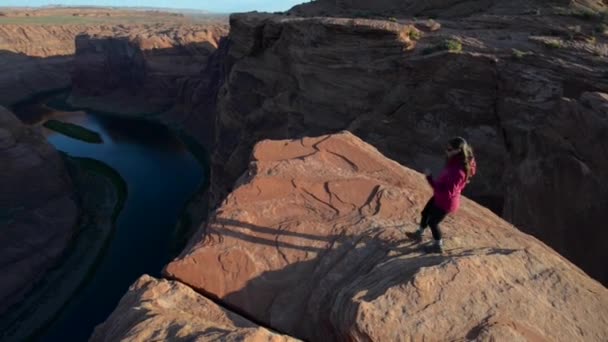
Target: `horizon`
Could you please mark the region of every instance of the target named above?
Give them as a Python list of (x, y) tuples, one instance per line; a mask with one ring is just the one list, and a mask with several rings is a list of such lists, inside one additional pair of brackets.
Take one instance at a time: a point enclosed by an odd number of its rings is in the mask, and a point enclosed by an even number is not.
[(187, 0), (105, 0), (99, 1), (73, 0), (4, 0), (0, 8), (28, 8), (39, 9), (37, 8), (84, 7), (113, 8), (147, 8), (151, 9), (205, 11), (210, 13), (223, 14), (254, 11), (267, 12), (285, 11), (296, 5), (306, 2), (305, 0), (289, 0), (285, 1), (271, 0), (226, 0), (221, 2), (206, 0), (207, 1)]

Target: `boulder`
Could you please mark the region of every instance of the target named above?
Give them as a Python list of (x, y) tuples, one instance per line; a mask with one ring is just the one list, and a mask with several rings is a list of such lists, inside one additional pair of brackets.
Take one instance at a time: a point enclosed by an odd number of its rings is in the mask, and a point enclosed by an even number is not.
[(89, 341), (93, 342), (138, 341), (203, 341), (294, 342), (299, 340), (278, 334), (261, 327), (244, 318), (221, 307), (182, 284), (172, 281), (160, 280), (144, 275), (137, 280), (119, 302), (118, 306), (105, 322), (97, 326)]
[(348, 132), (333, 135), (280, 141), (262, 141), (254, 148), (248, 171), (240, 177), (233, 191), (194, 237), (182, 254), (165, 268), (164, 274), (226, 304), (271, 327), (305, 340), (395, 341), (420, 340), (571, 340), (604, 341), (608, 333), (608, 290), (537, 239), (520, 231), (490, 211), (465, 198), (459, 211), (443, 223), (447, 251), (442, 255), (424, 253), (420, 245), (408, 239), (404, 233), (416, 230), (421, 210), (432, 193), (423, 175), (386, 158), (374, 148)]

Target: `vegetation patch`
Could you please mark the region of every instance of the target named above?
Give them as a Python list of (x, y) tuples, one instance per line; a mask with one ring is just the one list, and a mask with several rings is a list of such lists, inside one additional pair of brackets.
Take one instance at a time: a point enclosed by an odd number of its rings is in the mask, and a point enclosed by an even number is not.
[(601, 23), (597, 25), (595, 29), (595, 32), (603, 35), (608, 35), (608, 24), (606, 23)]
[(564, 47), (563, 42), (560, 40), (552, 39), (550, 40), (544, 40), (543, 43), (544, 46), (551, 49), (559, 49)]
[(83, 141), (90, 143), (103, 143), (103, 140), (100, 134), (86, 128), (77, 125), (56, 120), (50, 120), (45, 122), (44, 126), (52, 130), (75, 139)]
[(424, 54), (430, 54), (436, 52), (443, 51), (447, 51), (451, 52), (458, 53), (462, 52), (462, 44), (460, 41), (453, 39), (446, 39), (440, 43), (430, 47), (425, 48), (422, 52)]
[(128, 195), (128, 187), (126, 182), (122, 176), (114, 169), (108, 165), (98, 160), (82, 157), (70, 157), (70, 159), (77, 163), (79, 167), (91, 172), (98, 174), (105, 177), (111, 181), (115, 188), (117, 193), (117, 199), (112, 216), (112, 221), (114, 224), (123, 207)]
[(413, 29), (412, 27), (408, 33), (409, 38), (412, 40), (419, 40), (421, 37), (421, 33), (417, 29)]
[(580, 9), (576, 10), (572, 10), (570, 14), (572, 16), (580, 18), (584, 20), (594, 20), (601, 19), (601, 13), (585, 9)]
[(533, 52), (527, 51), (529, 52), (520, 51), (522, 50), (512, 49), (512, 57), (515, 59), (521, 59), (529, 55), (533, 55)]
[(599, 21), (604, 22), (608, 21), (608, 12), (604, 11), (595, 11), (591, 9), (585, 8), (565, 8), (557, 8), (554, 12), (558, 15), (575, 17), (587, 21)]

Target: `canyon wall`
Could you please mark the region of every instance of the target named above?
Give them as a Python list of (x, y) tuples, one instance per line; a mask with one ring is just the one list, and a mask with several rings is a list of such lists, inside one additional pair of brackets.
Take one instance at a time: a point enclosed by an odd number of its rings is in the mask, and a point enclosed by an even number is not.
[[(147, 67), (148, 71), (153, 77), (146, 79), (147, 88), (158, 90), (146, 94), (154, 99), (161, 95), (165, 101), (167, 97), (174, 96), (175, 92), (171, 87), (171, 95), (163, 92), (169, 88), (165, 83), (173, 82), (177, 78), (196, 73), (216, 44), (216, 40), (226, 32), (225, 19), (219, 16), (213, 16), (197, 18), (185, 16), (181, 14), (152, 11), (121, 10), (98, 8), (50, 8), (46, 9), (5, 9), (0, 17), (0, 104), (9, 106), (43, 92), (71, 87), (74, 58), (77, 49), (75, 41), (78, 35), (125, 38), (147, 50), (154, 49), (149, 55), (154, 55)], [(98, 94), (100, 87), (97, 82), (108, 85), (108, 81), (98, 77), (122, 79), (115, 74), (97, 74), (93, 71), (88, 76), (100, 78), (89, 79), (89, 83), (80, 83), (82, 95)], [(82, 78), (87, 76), (86, 72), (75, 71)], [(101, 68), (93, 64), (91, 68)]]
[(288, 12), (300, 16), (324, 16), (328, 15), (365, 16), (429, 16), (445, 18), (452, 18), (484, 13), (489, 14), (512, 15), (536, 13), (537, 11), (544, 10), (551, 6), (564, 8), (573, 7), (582, 10), (589, 10), (594, 11), (605, 10), (607, 6), (606, 2), (601, 0), (512, 0), (507, 2), (499, 0), (433, 0), (429, 1), (409, 0), (379, 0), (371, 2), (364, 0), (316, 0), (296, 6)]
[(0, 237), (0, 270), (2, 277), (0, 288), (0, 315), (6, 311), (11, 305), (19, 302), (44, 274), (58, 262), (75, 232), (79, 212), (72, 183), (61, 156), (46, 140), (41, 134), (23, 124), (10, 112), (0, 106), (0, 175), (0, 226), (2, 230)]
[[(165, 267), (163, 275), (175, 283), (142, 278), (129, 290), (112, 316), (96, 330), (93, 340), (117, 340), (154, 333), (168, 337), (195, 337), (206, 342), (226, 335), (209, 334), (209, 320), (185, 326), (182, 319), (209, 306), (201, 297), (187, 300), (196, 306), (184, 305), (177, 293), (181, 283), (213, 301), (258, 324), (304, 340), (343, 341), (425, 340), (575, 340), (604, 341), (608, 333), (608, 291), (584, 272), (605, 283), (608, 275), (601, 261), (608, 256), (601, 245), (607, 236), (601, 231), (608, 190), (602, 181), (608, 169), (604, 164), (608, 127), (607, 37), (593, 34), (597, 21), (566, 15), (541, 15), (534, 7), (542, 2), (521, 1), (529, 6), (522, 12), (506, 3), (489, 2), (484, 15), (437, 21), (412, 19), (376, 20), (329, 18), (300, 18), (254, 13), (231, 16), (231, 34), (210, 58), (200, 76), (187, 80), (171, 113), (203, 133), (202, 124), (214, 120), (214, 140), (207, 145), (212, 149), (211, 214), (179, 257)], [(518, 229), (489, 210), (465, 198), (460, 212), (443, 223), (447, 251), (441, 255), (427, 254), (403, 233), (417, 229), (421, 208), (432, 193), (420, 173), (402, 166), (442, 168), (445, 141), (454, 135), (464, 135), (476, 148), (480, 171), (466, 193), (517, 225)], [(161, 285), (163, 295), (141, 295), (143, 284)], [(525, 231), (535, 235), (581, 266), (582, 270)], [(448, 8), (471, 2), (431, 2)], [(221, 334), (231, 334), (235, 330), (219, 322)], [(181, 309), (179, 316), (167, 308), (167, 302)], [(344, 130), (353, 131), (317, 137), (312, 136)], [(261, 141), (268, 138), (293, 140)]]
[[(194, 337), (201, 341), (214, 341), (235, 331), (223, 323), (225, 315), (207, 314), (210, 302), (193, 293), (192, 289), (259, 324), (307, 341), (394, 341), (443, 340), (524, 341), (567, 340), (604, 341), (608, 333), (608, 290), (540, 241), (520, 231), (480, 205), (465, 198), (458, 218), (449, 218), (444, 224), (447, 251), (443, 255), (423, 253), (422, 246), (404, 237), (404, 231), (414, 231), (420, 211), (431, 193), (423, 175), (384, 157), (376, 149), (348, 132), (333, 135), (284, 141), (262, 141), (254, 149), (249, 167), (232, 192), (193, 238), (184, 253), (165, 268), (164, 275), (179, 282), (155, 281), (145, 277), (134, 284), (112, 316), (95, 331), (92, 341), (109, 341), (129, 339), (135, 336)], [(239, 320), (234, 320), (237, 326), (250, 327)]]
[(92, 35), (84, 34), (76, 37), (76, 54), (72, 75), (73, 89), (70, 102), (76, 106), (96, 109), (104, 111), (131, 114), (154, 113), (165, 111), (174, 106), (182, 88), (194, 78), (199, 77), (211, 54), (217, 49), (220, 39), (227, 34), (227, 27), (221, 25), (211, 26), (194, 25), (186, 26), (165, 25), (151, 28), (128, 29), (120, 32), (114, 31)]
[(26, 99), (37, 93), (70, 87), (71, 79), (70, 74), (71, 70), (72, 56), (74, 52), (74, 37), (79, 33), (88, 29), (88, 27), (77, 25), (66, 25), (52, 26), (30, 25), (0, 24), (0, 105), (9, 106)]
[[(231, 33), (227, 44), (223, 83), (218, 96), (215, 140), (212, 158), (211, 203), (218, 204), (231, 190), (234, 183), (247, 167), (248, 157), (255, 142), (265, 138), (280, 139), (322, 134), (347, 129), (399, 162), (419, 170), (430, 165), (437, 173), (443, 163), (443, 150), (447, 140), (454, 135), (463, 135), (474, 146), (479, 164), (479, 173), (467, 191), (468, 195), (549, 244), (602, 282), (608, 281), (608, 275), (602, 262), (608, 255), (601, 245), (608, 237), (601, 227), (606, 218), (602, 209), (608, 206), (607, 168), (604, 164), (608, 123), (606, 119), (608, 56), (607, 35), (593, 34), (598, 21), (563, 15), (481, 15), (437, 22), (407, 19), (396, 22), (359, 19), (320, 18), (299, 18), (251, 13), (231, 16)], [(571, 24), (578, 24), (577, 32), (571, 31)]]

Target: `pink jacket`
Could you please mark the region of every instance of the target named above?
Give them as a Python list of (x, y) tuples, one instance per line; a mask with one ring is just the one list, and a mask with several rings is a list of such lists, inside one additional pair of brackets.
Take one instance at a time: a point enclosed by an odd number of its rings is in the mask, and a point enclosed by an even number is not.
[[(427, 180), (434, 190), (434, 202), (436, 205), (447, 213), (455, 212), (459, 207), (460, 203), (460, 196), (467, 183), (466, 171), (464, 169), (462, 158), (461, 156), (453, 156), (448, 162), (445, 168), (440, 175), (438, 179), (434, 181), (431, 176), (427, 176)], [(476, 164), (475, 160), (472, 160), (471, 164), (473, 176), (476, 172)]]

